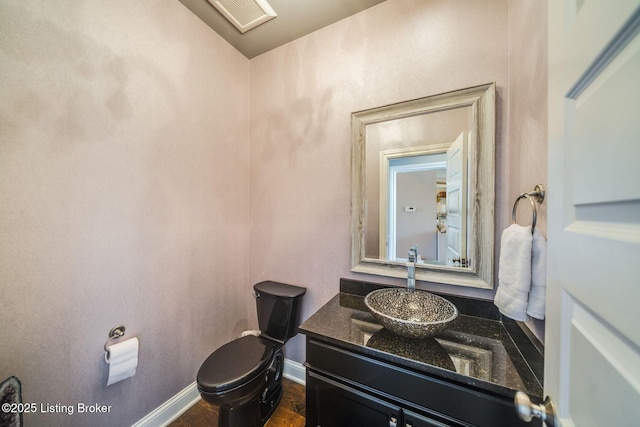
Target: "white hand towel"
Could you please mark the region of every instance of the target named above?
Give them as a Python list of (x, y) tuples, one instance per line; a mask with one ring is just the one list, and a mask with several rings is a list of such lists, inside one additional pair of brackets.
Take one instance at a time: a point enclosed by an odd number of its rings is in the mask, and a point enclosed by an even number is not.
[(499, 262), (499, 283), (494, 302), (502, 314), (518, 321), (529, 321), (527, 310), (532, 273), (532, 234), (530, 226), (521, 226), (517, 224), (513, 224), (504, 230), (501, 239), (501, 252)]
[(531, 288), (529, 295), (527, 314), (532, 317), (542, 320), (545, 318), (546, 279), (546, 241), (543, 235), (538, 229), (534, 229), (532, 245), (532, 281)]

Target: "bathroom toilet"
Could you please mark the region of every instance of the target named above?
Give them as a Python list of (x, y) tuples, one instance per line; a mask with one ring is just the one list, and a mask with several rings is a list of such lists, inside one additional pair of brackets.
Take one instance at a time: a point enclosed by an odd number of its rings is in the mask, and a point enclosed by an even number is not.
[(260, 334), (242, 336), (222, 346), (215, 351), (204, 361), (197, 374), (197, 385), (202, 398), (209, 403), (219, 405), (219, 427), (256, 427), (263, 426), (276, 408), (282, 396), (282, 375), (284, 360), (282, 348), (289, 338), (296, 335), (299, 323), (301, 299), (306, 292), (306, 288), (270, 281), (264, 281), (254, 285), (254, 290)]

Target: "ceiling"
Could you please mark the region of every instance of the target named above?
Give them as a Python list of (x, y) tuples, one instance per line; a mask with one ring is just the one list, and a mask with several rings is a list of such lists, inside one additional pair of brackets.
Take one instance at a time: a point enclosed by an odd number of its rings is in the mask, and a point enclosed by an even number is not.
[(278, 16), (277, 17), (242, 34), (207, 0), (179, 0), (191, 11), (245, 56), (250, 59), (263, 53), (329, 25), (386, 0), (267, 0)]

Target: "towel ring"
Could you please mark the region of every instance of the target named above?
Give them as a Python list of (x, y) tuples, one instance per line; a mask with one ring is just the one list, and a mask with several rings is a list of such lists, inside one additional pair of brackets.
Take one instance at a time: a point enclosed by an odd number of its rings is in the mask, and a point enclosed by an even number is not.
[(532, 210), (532, 222), (531, 226), (532, 230), (532, 234), (534, 232), (537, 220), (537, 206), (536, 202), (541, 203), (543, 202), (545, 195), (545, 190), (543, 185), (539, 184), (535, 186), (535, 187), (533, 192), (526, 193), (522, 193), (516, 200), (513, 207), (512, 214), (512, 224), (516, 224), (517, 207), (520, 200), (525, 198), (529, 200)]

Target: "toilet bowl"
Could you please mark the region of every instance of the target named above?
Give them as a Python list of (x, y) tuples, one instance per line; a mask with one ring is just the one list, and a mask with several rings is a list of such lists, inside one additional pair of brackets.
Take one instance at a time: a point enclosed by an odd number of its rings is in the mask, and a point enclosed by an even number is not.
[(202, 365), (197, 375), (197, 385), (202, 398), (207, 402), (219, 406), (219, 417), (218, 426), (223, 427), (241, 426), (246, 427), (259, 427), (264, 425), (275, 409), (282, 396), (282, 374), (284, 362), (283, 346), (297, 331), (300, 313), (300, 301), (307, 289), (268, 280), (254, 285), (260, 331), (260, 335), (246, 335), (225, 344), (209, 355)]

